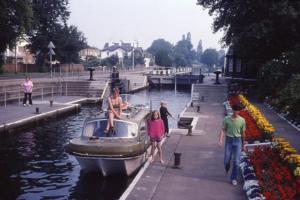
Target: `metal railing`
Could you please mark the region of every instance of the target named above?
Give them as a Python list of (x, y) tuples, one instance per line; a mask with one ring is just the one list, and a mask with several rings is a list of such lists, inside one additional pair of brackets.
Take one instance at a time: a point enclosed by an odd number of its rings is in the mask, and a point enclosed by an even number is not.
[[(3, 86), (2, 91), (0, 91), (0, 104), (3, 104), (6, 109), (8, 102), (13, 102), (17, 101), (19, 107), (22, 103), (21, 102), (24, 97), (23, 96), (24, 93), (21, 86), (17, 86), (16, 88), (10, 89)], [(42, 102), (43, 101), (46, 96), (51, 96), (52, 101), (54, 97), (55, 96), (61, 96), (63, 95), (62, 90), (62, 85), (48, 85), (50, 86), (34, 87), (32, 93), (32, 98), (41, 98)], [(66, 91), (65, 95), (67, 96), (67, 90), (68, 84), (67, 82), (65, 83)]]

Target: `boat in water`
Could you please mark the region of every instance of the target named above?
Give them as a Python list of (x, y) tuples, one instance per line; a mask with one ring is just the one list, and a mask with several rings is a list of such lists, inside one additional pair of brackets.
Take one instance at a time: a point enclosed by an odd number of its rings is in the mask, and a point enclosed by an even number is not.
[[(150, 141), (147, 132), (146, 123), (150, 116), (150, 110), (149, 105), (137, 104), (128, 103), (132, 104), (124, 111), (123, 111), (121, 119), (114, 119), (114, 130), (109, 131), (109, 133), (105, 133), (104, 131), (107, 125), (107, 118), (104, 113), (98, 117), (90, 118), (85, 121), (81, 137), (70, 140), (66, 147), (67, 152), (75, 156), (84, 172), (95, 172), (100, 171), (104, 177), (114, 174), (124, 174), (129, 176), (135, 172), (140, 166), (144, 164), (147, 158), (147, 150), (150, 145)], [(127, 100), (129, 96), (125, 95)]]

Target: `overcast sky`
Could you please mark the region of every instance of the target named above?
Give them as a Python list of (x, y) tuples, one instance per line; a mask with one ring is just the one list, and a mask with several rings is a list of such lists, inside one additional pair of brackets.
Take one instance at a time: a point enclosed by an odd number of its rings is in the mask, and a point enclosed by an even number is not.
[(204, 49), (211, 47), (218, 50), (222, 47), (219, 42), (222, 36), (222, 33), (213, 34), (212, 29), (212, 22), (213, 18), (208, 15), (207, 10), (203, 10), (201, 6), (196, 6), (196, 0), (83, 0), (70, 0), (70, 8), (71, 14), (69, 24), (77, 26), (84, 34), (88, 41), (88, 44), (99, 48), (103, 48), (105, 42), (117, 42), (121, 40), (125, 42), (132, 42), (136, 39), (143, 48), (148, 48), (155, 39), (163, 38), (175, 45), (181, 39), (183, 34), (190, 32), (192, 37), (192, 42), (195, 49), (201, 38)]

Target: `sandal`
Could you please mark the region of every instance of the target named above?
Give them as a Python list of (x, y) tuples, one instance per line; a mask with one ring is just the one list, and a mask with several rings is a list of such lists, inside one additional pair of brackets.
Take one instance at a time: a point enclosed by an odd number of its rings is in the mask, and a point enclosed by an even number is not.
[(109, 133), (109, 130), (107, 129), (106, 128), (103, 132), (107, 134)]
[(112, 127), (111, 126), (109, 130), (112, 135), (115, 135), (116, 134), (115, 129), (113, 126)]

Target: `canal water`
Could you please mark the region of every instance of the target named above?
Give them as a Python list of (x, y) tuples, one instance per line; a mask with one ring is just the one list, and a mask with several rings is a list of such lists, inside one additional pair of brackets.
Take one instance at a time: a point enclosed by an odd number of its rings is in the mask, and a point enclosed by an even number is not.
[[(11, 135), (2, 137), (0, 141), (0, 199), (26, 199), (30, 200), (41, 199), (96, 199), (101, 200), (114, 199), (118, 199), (131, 182), (134, 176), (128, 178), (119, 176), (106, 178), (101, 177), (99, 174), (83, 174), (78, 163), (74, 157), (66, 153), (64, 149), (65, 144), (71, 139), (80, 136), (82, 129), (83, 122), (87, 117), (95, 115), (100, 109), (96, 106), (83, 106), (80, 113), (55, 121), (18, 133)], [(190, 89), (174, 92), (174, 90), (162, 89), (153, 89), (134, 94), (136, 95), (151, 100), (153, 109), (159, 109), (159, 104), (161, 100), (167, 101), (167, 106), (172, 115), (176, 118), (190, 100)], [(170, 119), (170, 128), (176, 128), (176, 120)]]

